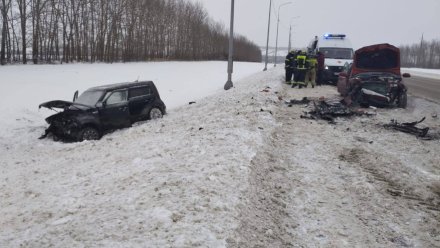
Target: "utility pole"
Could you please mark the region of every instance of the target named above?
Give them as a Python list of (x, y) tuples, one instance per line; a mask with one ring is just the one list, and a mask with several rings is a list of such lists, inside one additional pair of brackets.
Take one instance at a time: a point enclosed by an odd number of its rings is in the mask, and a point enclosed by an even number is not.
[(229, 46), (228, 68), (228, 80), (224, 86), (224, 90), (228, 90), (233, 87), (232, 77), (233, 69), (233, 44), (234, 36), (233, 38), (234, 33), (233, 29), (234, 25), (234, 0), (231, 0), (231, 14), (230, 27)]
[(290, 25), (289, 31), (289, 35), (288, 48), (288, 52), (292, 51), (291, 50), (291, 35), (292, 25)]
[(280, 11), (281, 7), (292, 3), (293, 2), (287, 2), (285, 3), (284, 3), (280, 5), (279, 6), (277, 16), (278, 16), (277, 19), (277, 26), (276, 41), (275, 54), (274, 63), (274, 67), (276, 67), (277, 62), (277, 58), (278, 42), (278, 33), (279, 29), (280, 15)]
[(267, 32), (267, 38), (266, 49), (265, 62), (265, 66), (263, 70), (264, 71), (268, 70), (267, 69), (268, 59), (268, 53), (269, 39), (270, 27), (271, 11), (271, 6), (272, 0), (270, 0), (269, 11), (268, 27)]
[(291, 46), (292, 44), (291, 40), (292, 34), (292, 27), (293, 27), (297, 26), (295, 25), (292, 26), (292, 20), (295, 19), (300, 18), (300, 16), (294, 16), (296, 17), (292, 17), (290, 20), (289, 36), (288, 47), (288, 52), (290, 52), (292, 48)]

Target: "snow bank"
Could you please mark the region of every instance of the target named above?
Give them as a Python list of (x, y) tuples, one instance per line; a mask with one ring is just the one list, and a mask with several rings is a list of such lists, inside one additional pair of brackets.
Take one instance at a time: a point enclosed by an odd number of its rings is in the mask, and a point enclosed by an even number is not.
[[(311, 106), (299, 105), (287, 106), (284, 101), (306, 97), (337, 97), (336, 87), (328, 86), (294, 90), (283, 84), (282, 67), (234, 80), (234, 89), (223, 91), (224, 62), (221, 69), (214, 63), (194, 63), (197, 69), (188, 68), (171, 77), (177, 85), (168, 90), (160, 88), (162, 96), (175, 94), (179, 101), (163, 119), (145, 122), (104, 136), (101, 140), (67, 144), (36, 139), (44, 131), (43, 113), (36, 111), (36, 104), (62, 93), (89, 87), (86, 83), (78, 86), (62, 72), (47, 85), (44, 78), (55, 74), (60, 69), (78, 68), (78, 75), (95, 75), (85, 65), (60, 66), (50, 70), (45, 67), (16, 67), (15, 72), (29, 68), (43, 70), (35, 75), (35, 84), (28, 81), (11, 85), (1, 82), (2, 89), (9, 89), (10, 95), (1, 91), (2, 97), (14, 100), (14, 105), (9, 101), (1, 103), (0, 165), (0, 247), (302, 247), (437, 247), (440, 241), (438, 225), (440, 166), (439, 140), (426, 141), (404, 133), (384, 129), (381, 125), (393, 119), (403, 122), (428, 118), (419, 125), (431, 127), (430, 132), (440, 132), (439, 118), (440, 105), (409, 96), (407, 109), (375, 109), (376, 115), (369, 117), (337, 118), (335, 126), (324, 121), (303, 119), (299, 116)], [(152, 66), (165, 73), (168, 63), (142, 63), (131, 65), (102, 65), (90, 66), (117, 77), (118, 72), (134, 72), (136, 67)], [(201, 83), (205, 74), (207, 81), (219, 83), (205, 99), (201, 93), (183, 87), (177, 79), (184, 78)], [(261, 64), (242, 64), (252, 72), (261, 71)], [(19, 102), (22, 92), (33, 97)], [(49, 86), (51, 91), (40, 91), (39, 85)], [(180, 67), (191, 67), (185, 63), (175, 63)], [(33, 88), (37, 96), (25, 92)], [(9, 108), (14, 111), (10, 117), (5, 110)], [(233, 75), (241, 75), (237, 66)], [(69, 88), (64, 89), (64, 79)], [(195, 104), (186, 104), (195, 99)]]
[[(16, 65), (0, 67), (0, 112), (2, 116), (0, 120), (0, 137), (11, 138), (15, 133), (10, 127), (16, 130), (27, 127), (31, 123), (34, 127), (45, 125), (44, 119), (55, 112), (43, 108), (38, 111), (38, 104), (51, 100), (64, 100), (71, 101), (76, 90), (82, 92), (91, 87), (106, 84), (139, 80), (151, 80), (155, 82), (160, 94), (168, 109), (173, 108), (215, 93), (222, 90), (227, 78), (226, 70), (227, 62), (152, 62), (150, 63), (81, 64), (47, 65)], [(238, 80), (263, 69), (263, 65), (259, 63), (245, 63), (235, 62), (234, 67), (233, 80)]]
[[(7, 87), (10, 94), (1, 93), (11, 99), (20, 98), (21, 93), (32, 96), (27, 90), (34, 89), (35, 97), (16, 106), (9, 102), (1, 108), (12, 108), (20, 118), (11, 126), (1, 124), (11, 135), (3, 133), (0, 142), (0, 180), (1, 184), (0, 223), (0, 247), (74, 247), (93, 246), (118, 247), (225, 247), (227, 239), (239, 224), (238, 215), (241, 194), (248, 186), (249, 164), (258, 147), (263, 145), (265, 137), (276, 124), (270, 113), (277, 96), (260, 91), (262, 86), (279, 87), (278, 81), (272, 72), (235, 81), (235, 87), (227, 92), (221, 89), (224, 83), (216, 69), (221, 63), (194, 63), (196, 69), (185, 63), (175, 63), (180, 67), (175, 74), (166, 75), (172, 82), (153, 77), (148, 77), (156, 81), (165, 100), (178, 96), (180, 103), (196, 100), (195, 104), (172, 108), (163, 119), (138, 124), (131, 128), (120, 130), (105, 136), (98, 141), (65, 144), (37, 138), (45, 129), (41, 113), (36, 112), (36, 104), (59, 95), (66, 97), (76, 88), (85, 89), (97, 80), (98, 75), (79, 80), (77, 85), (75, 78), (83, 77), (103, 67), (101, 76), (116, 69), (130, 76), (135, 69), (124, 69), (125, 65), (114, 66), (98, 65), (91, 69), (87, 65), (27, 67), (10, 67), (14, 70), (34, 70), (35, 82), (26, 81), (24, 73), (16, 76), (22, 79), (21, 83), (7, 84), (2, 81), (2, 87)], [(206, 85), (205, 92), (218, 92), (203, 100), (201, 91), (193, 94), (196, 82), (206, 84), (216, 83), (215, 87)], [(242, 64), (245, 72), (240, 73), (240, 64), (235, 68), (235, 74), (244, 76), (249, 72), (262, 69), (260, 65)], [(149, 64), (133, 64), (134, 67), (144, 66), (148, 68)], [(47, 81), (43, 78), (46, 73), (53, 80)], [(154, 69), (167, 64), (152, 64)], [(121, 81), (123, 77), (119, 76), (111, 81)], [(3, 113), (2, 119), (11, 118)]]

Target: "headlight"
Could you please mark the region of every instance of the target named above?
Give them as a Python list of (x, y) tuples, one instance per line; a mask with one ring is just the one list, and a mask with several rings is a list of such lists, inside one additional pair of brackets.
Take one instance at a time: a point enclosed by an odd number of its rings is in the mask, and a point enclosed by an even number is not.
[(326, 65), (325, 68), (327, 70), (330, 68)]

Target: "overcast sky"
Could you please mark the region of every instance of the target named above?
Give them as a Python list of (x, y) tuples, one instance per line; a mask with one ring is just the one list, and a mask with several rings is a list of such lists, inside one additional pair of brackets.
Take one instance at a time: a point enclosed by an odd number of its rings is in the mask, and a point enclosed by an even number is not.
[[(288, 41), (289, 25), (293, 24), (293, 32), (292, 43), (294, 47), (304, 47), (316, 35), (321, 35), (325, 33), (344, 33), (349, 37), (355, 49), (363, 46), (386, 42), (394, 45), (411, 44), (420, 41), (423, 33), (425, 40), (440, 39), (440, 0), (312, 0), (292, 0), (292, 4), (281, 7), (280, 14), (279, 37), (278, 45), (287, 47)], [(235, 32), (244, 36), (261, 46), (266, 45), (269, 4), (270, 0), (235, 0)], [(188, 0), (195, 2), (200, 2), (205, 8), (211, 18), (224, 24), (229, 30), (229, 24), (231, 0)], [(270, 38), (269, 45), (275, 46), (277, 13), (280, 5), (290, 0), (272, 0), (272, 8)], [(295, 16), (301, 16), (294, 20)]]

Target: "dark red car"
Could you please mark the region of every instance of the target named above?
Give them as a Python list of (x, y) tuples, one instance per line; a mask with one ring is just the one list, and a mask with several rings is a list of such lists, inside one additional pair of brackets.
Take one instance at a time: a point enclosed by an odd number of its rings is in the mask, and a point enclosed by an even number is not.
[(356, 51), (354, 57), (352, 64), (346, 64), (343, 71), (339, 74), (337, 86), (338, 91), (344, 98), (346, 105), (358, 104), (362, 106), (375, 106), (380, 107), (393, 106), (397, 106), (405, 109), (407, 105), (407, 88), (403, 82), (403, 78), (411, 76), (407, 73), (401, 75), (400, 66), (400, 50), (396, 47), (389, 44), (378, 44), (361, 48)]

